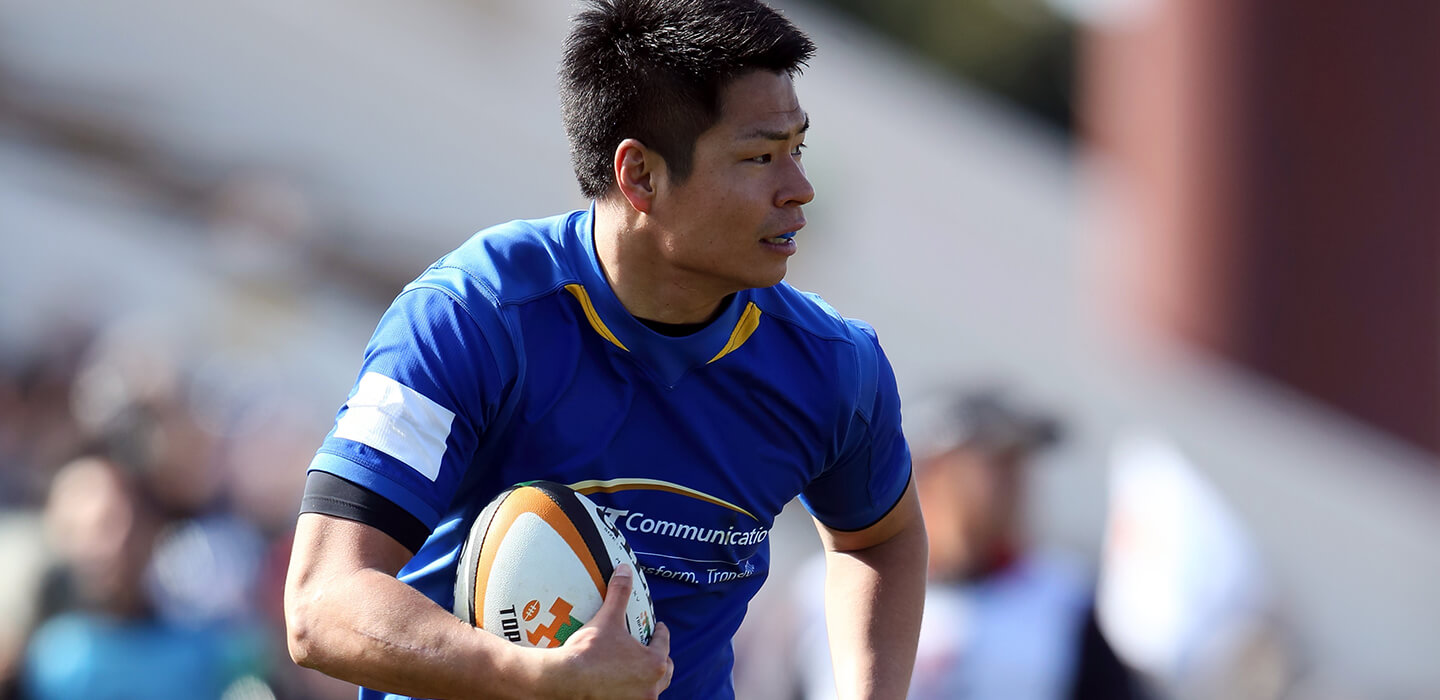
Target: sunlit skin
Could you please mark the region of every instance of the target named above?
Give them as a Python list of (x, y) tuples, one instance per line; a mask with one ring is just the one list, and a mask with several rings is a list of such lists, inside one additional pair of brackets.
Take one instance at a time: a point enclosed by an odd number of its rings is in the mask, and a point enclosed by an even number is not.
[(617, 147), (614, 158), (616, 184), (597, 206), (595, 229), (597, 255), (617, 297), (634, 316), (669, 323), (697, 323), (711, 319), (727, 296), (743, 289), (773, 286), (784, 278), (789, 256), (797, 252), (796, 240), (782, 238), (806, 225), (801, 208), (815, 196), (800, 158), (809, 123), (787, 74), (756, 70), (737, 77), (722, 92), (720, 119), (696, 140), (690, 176), (677, 183), (662, 157), (635, 139), (627, 139)]

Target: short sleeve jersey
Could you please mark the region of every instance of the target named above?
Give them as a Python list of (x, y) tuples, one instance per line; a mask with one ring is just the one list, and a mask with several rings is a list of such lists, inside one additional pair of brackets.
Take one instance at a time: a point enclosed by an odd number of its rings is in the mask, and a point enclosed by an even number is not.
[[(515, 221), (480, 232), (405, 287), (384, 315), (365, 352), (359, 377), (310, 467), (360, 485), (409, 512), (432, 533), (399, 577), (447, 609), (452, 608), (458, 549), (477, 514), (501, 489), (538, 478), (567, 484), (594, 500), (624, 533), (649, 581), (658, 619), (671, 627), (674, 676), (665, 698), (731, 698), (732, 637), (769, 568), (768, 538), (775, 517), (796, 495), (816, 518), (831, 528), (854, 531), (875, 523), (897, 503), (910, 478), (910, 454), (901, 430), (895, 377), (869, 325), (842, 317), (819, 298), (784, 285), (738, 292), (716, 320), (689, 336), (661, 336), (627, 313), (608, 285), (594, 253), (591, 209), (540, 220)], [(361, 698), (394, 697), (362, 689)]]

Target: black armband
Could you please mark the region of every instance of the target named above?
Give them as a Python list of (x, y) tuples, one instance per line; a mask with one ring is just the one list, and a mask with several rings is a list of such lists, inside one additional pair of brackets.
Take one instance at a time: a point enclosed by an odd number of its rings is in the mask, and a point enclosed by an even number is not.
[(299, 512), (324, 514), (358, 522), (373, 527), (390, 536), (414, 554), (430, 535), (430, 529), (405, 509), (371, 490), (327, 472), (309, 471)]

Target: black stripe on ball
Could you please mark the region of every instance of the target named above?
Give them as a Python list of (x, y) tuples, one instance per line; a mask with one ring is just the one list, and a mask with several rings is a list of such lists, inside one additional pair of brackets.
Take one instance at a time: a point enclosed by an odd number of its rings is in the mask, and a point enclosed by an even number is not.
[(614, 569), (604, 540), (595, 524), (595, 517), (573, 489), (557, 482), (541, 480), (523, 483), (522, 485), (539, 489), (561, 508), (562, 513), (573, 523), (586, 546), (594, 555), (594, 559), (603, 581), (607, 586)]

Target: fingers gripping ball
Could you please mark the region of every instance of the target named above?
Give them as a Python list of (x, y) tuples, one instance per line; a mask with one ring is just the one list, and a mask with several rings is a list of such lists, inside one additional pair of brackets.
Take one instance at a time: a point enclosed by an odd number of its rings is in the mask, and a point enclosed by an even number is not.
[(616, 565), (629, 564), (636, 575), (625, 617), (631, 636), (648, 645), (655, 620), (649, 585), (622, 533), (607, 520), (594, 502), (564, 485), (544, 480), (520, 484), (499, 494), (477, 517), (462, 548), (455, 586), (455, 615), (515, 643), (537, 647), (557, 647), (599, 610)]

